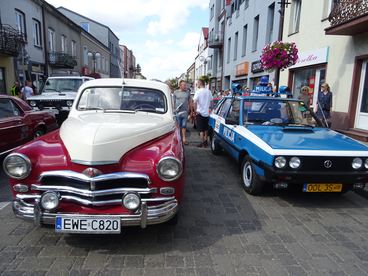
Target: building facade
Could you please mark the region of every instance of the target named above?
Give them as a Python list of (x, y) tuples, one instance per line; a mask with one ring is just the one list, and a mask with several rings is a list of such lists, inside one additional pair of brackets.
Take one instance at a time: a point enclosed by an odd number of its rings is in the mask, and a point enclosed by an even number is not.
[(295, 42), (299, 50), (299, 59), (296, 65), (282, 72), (280, 78), (280, 83), (286, 83), (291, 87), (295, 98), (299, 94), (301, 86), (309, 86), (312, 98), (311, 105), (316, 108), (317, 95), (322, 83), (327, 82), (330, 86), (333, 94), (332, 119), (332, 128), (349, 131), (368, 137), (368, 31), (367, 27), (368, 21), (368, 1), (364, 0), (343, 1), (321, 0), (292, 0), (290, 5), (286, 8), (283, 35), (285, 41)]
[(135, 78), (136, 63), (136, 59), (134, 55), (132, 50), (130, 50), (124, 45), (120, 45), (120, 65), (121, 75), (125, 78)]
[(208, 55), (208, 27), (202, 27), (200, 34), (200, 36), (198, 46), (198, 53), (195, 59), (195, 80), (199, 79), (202, 76), (206, 76), (209, 74), (208, 70), (210, 63), (210, 61)]
[(108, 26), (102, 24), (82, 15), (70, 10), (63, 7), (59, 7), (58, 10), (74, 22), (83, 29), (91, 34), (104, 44), (105, 46), (109, 48), (110, 54), (109, 65), (109, 69), (110, 77), (120, 77), (120, 67), (119, 69), (120, 60), (119, 39), (111, 30)]
[(40, 79), (46, 72), (45, 63), (45, 59), (43, 26), (44, 22), (43, 15), (43, 10), (41, 2), (29, 0), (16, 0), (12, 1), (0, 0), (0, 45), (0, 93), (8, 92), (16, 79), (22, 83), (27, 79), (34, 80), (37, 87)]

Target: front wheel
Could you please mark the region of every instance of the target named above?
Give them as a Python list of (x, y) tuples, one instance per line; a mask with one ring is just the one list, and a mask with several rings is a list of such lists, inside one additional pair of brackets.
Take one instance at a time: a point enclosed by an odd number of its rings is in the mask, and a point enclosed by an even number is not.
[(212, 134), (210, 139), (211, 141), (210, 140), (211, 146), (211, 150), (214, 155), (219, 155), (221, 153), (222, 149), (218, 142), (218, 138), (217, 140), (214, 134)]
[(254, 167), (249, 156), (247, 156), (243, 159), (241, 169), (242, 182), (242, 186), (246, 192), (252, 195), (259, 195), (263, 192), (264, 184), (264, 183), (259, 177), (255, 171)]

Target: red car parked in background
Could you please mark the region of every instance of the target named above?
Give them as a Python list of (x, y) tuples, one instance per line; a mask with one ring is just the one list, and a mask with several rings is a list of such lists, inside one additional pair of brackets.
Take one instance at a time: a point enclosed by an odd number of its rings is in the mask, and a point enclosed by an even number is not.
[(58, 126), (56, 122), (55, 117), (46, 111), (33, 111), (31, 107), (25, 102), (18, 98), (5, 95), (0, 95), (0, 155), (5, 153), (37, 137), (42, 135), (49, 131), (56, 129)]

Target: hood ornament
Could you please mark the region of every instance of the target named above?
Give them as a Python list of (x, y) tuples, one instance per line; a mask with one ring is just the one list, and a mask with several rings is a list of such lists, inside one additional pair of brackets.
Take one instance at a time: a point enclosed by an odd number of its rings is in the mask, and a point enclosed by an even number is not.
[[(89, 168), (85, 169), (82, 173), (88, 177), (91, 178), (95, 177), (102, 174), (103, 173), (99, 170), (95, 168)], [(90, 188), (93, 192), (96, 188), (96, 184), (95, 181), (91, 180), (90, 183)]]

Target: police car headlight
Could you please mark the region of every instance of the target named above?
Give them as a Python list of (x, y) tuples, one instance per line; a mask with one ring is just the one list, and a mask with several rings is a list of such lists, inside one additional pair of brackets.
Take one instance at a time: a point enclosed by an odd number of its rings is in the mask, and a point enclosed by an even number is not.
[(9, 155), (5, 158), (3, 166), (5, 172), (9, 177), (21, 180), (22, 179), (24, 179), (29, 176), (29, 175), (31, 171), (31, 163), (30, 159), (26, 156), (22, 154), (16, 153), (14, 153)]
[(138, 209), (141, 203), (141, 200), (139, 195), (134, 193), (127, 193), (123, 198), (123, 206), (129, 210), (134, 210)]
[(30, 103), (29, 103), (31, 107), (36, 107), (36, 102), (34, 101), (30, 101)]
[(300, 158), (296, 157), (292, 157), (289, 162), (289, 166), (294, 169), (296, 169), (300, 167), (301, 163), (301, 162)]
[(280, 169), (285, 167), (286, 165), (286, 158), (281, 156), (280, 156), (276, 158), (274, 162), (274, 163), (277, 168), (281, 168)]
[(363, 163), (362, 159), (360, 158), (354, 158), (352, 162), (352, 168), (355, 169), (360, 169), (362, 167)]
[(367, 170), (368, 168), (368, 159), (366, 159), (364, 165)]
[(40, 203), (41, 203), (42, 208), (48, 211), (51, 211), (57, 208), (59, 204), (59, 197), (57, 193), (53, 192), (45, 192), (41, 197)]
[(67, 101), (66, 103), (68, 107), (71, 107), (73, 104), (73, 102), (71, 101)]
[(164, 157), (158, 162), (157, 169), (158, 176), (163, 180), (166, 181), (171, 181), (175, 180), (181, 176), (182, 172), (182, 166), (181, 162), (177, 159), (173, 157)]

